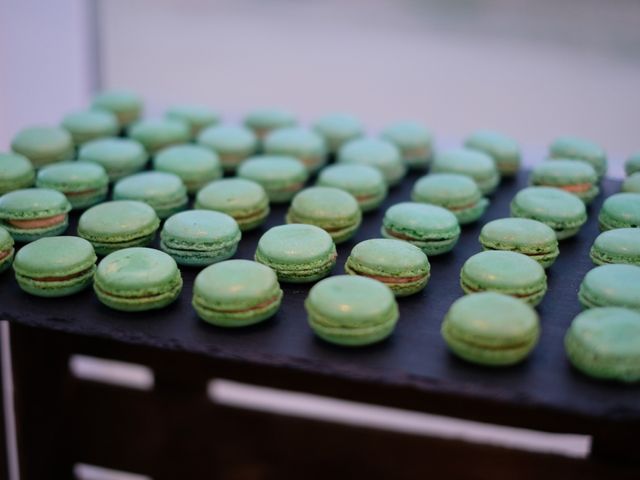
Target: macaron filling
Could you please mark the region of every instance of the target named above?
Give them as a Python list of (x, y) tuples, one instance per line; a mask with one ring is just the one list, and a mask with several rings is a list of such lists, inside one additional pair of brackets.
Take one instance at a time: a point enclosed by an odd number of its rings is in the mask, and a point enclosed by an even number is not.
[(47, 282), (45, 283), (63, 282), (77, 278), (89, 275), (93, 275), (95, 269), (95, 265), (91, 265), (91, 266), (83, 270), (73, 273), (65, 275), (58, 276), (54, 276), (38, 277), (17, 273), (16, 275), (24, 279), (25, 279), (37, 282)]
[(280, 289), (277, 294), (270, 298), (250, 307), (236, 308), (237, 309), (230, 308), (212, 307), (208, 306), (202, 302), (196, 297), (195, 301), (198, 305), (200, 309), (213, 313), (232, 314), (238, 314), (238, 315), (261, 310), (267, 310), (273, 306), (279, 304), (282, 298), (283, 294)]
[(12, 246), (11, 248), (4, 250), (0, 251), (0, 262), (14, 253), (14, 249)]
[(11, 225), (24, 230), (38, 229), (51, 227), (63, 224), (67, 221), (67, 213), (48, 217), (34, 219), (22, 220), (14, 219), (10, 219), (4, 220)]
[[(546, 283), (545, 286), (536, 290), (533, 290), (525, 293), (521, 293), (517, 291), (512, 291), (508, 289), (501, 289), (501, 292), (510, 295), (510, 296), (524, 299), (531, 300), (546, 293)], [(463, 278), (461, 281), (461, 285), (463, 289), (466, 293), (479, 293), (487, 290), (469, 283)]]

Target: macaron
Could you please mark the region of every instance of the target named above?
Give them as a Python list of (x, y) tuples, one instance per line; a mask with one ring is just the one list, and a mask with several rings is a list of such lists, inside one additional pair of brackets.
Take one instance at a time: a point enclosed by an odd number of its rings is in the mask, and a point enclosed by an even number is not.
[(582, 138), (571, 136), (563, 136), (555, 139), (549, 147), (549, 156), (553, 159), (570, 159), (582, 161), (591, 165), (594, 168), (600, 180), (606, 174), (607, 168), (607, 155), (603, 148), (591, 141)]
[(235, 219), (242, 231), (247, 231), (258, 227), (265, 221), (270, 211), (269, 204), (269, 199), (263, 187), (258, 183), (242, 178), (227, 178), (212, 182), (199, 191), (196, 197), (194, 208), (218, 211), (229, 215)]
[(489, 200), (485, 198), (474, 180), (466, 175), (450, 173), (434, 173), (422, 177), (414, 184), (410, 198), (415, 202), (433, 204), (447, 209), (455, 215), (461, 225), (465, 225), (477, 221), (485, 212), (489, 204)]
[(483, 194), (486, 195), (493, 193), (498, 185), (500, 180), (500, 174), (493, 159), (487, 154), (483, 152), (466, 148), (455, 148), (440, 153), (435, 156), (431, 169), (431, 173), (450, 173), (466, 175), (473, 179), (477, 184)]
[(4, 227), (17, 242), (30, 242), (45, 237), (59, 235), (68, 228), (68, 213), (72, 208), (64, 194), (52, 189), (30, 188), (12, 191), (0, 197), (0, 226)]
[(194, 138), (204, 129), (211, 126), (216, 125), (221, 122), (221, 117), (218, 112), (204, 105), (192, 104), (179, 104), (169, 107), (165, 114), (166, 118), (182, 121), (188, 125), (191, 131), (191, 137)]
[(0, 274), (9, 268), (13, 260), (15, 251), (14, 246), (14, 241), (8, 231), (2, 227), (0, 227)]
[(523, 254), (537, 261), (542, 267), (547, 268), (551, 266), (559, 255), (558, 240), (553, 229), (544, 223), (526, 218), (502, 218), (489, 222), (483, 226), (478, 240), (485, 250), (501, 250), (512, 251)]
[(36, 174), (34, 169), (28, 158), (22, 155), (13, 153), (0, 153), (0, 195), (11, 191), (31, 187), (34, 183)]
[(477, 130), (468, 136), (463, 143), (466, 148), (480, 151), (490, 156), (494, 161), (498, 170), (502, 176), (512, 176), (516, 174), (520, 168), (521, 162), (521, 158), (520, 147), (514, 139), (502, 133), (491, 130)]
[(610, 196), (606, 199), (601, 208), (598, 219), (601, 231), (619, 228), (635, 228), (640, 227), (640, 193), (619, 193)]
[(94, 290), (100, 302), (115, 310), (135, 312), (163, 308), (177, 299), (182, 289), (183, 281), (176, 263), (172, 257), (161, 251), (149, 248), (139, 247), (120, 249), (108, 255), (99, 262), (95, 275)]
[(240, 163), (257, 152), (258, 142), (256, 135), (249, 129), (243, 126), (227, 125), (216, 125), (205, 129), (201, 131), (197, 138), (197, 143), (211, 149), (217, 153), (223, 168), (227, 172), (234, 172)]
[(602, 232), (595, 240), (590, 251), (590, 256), (592, 260), (596, 265), (600, 265), (614, 263), (631, 264), (640, 266), (640, 228), (620, 228)]
[(166, 218), (186, 208), (188, 202), (187, 191), (180, 177), (171, 173), (155, 171), (138, 173), (122, 179), (115, 184), (113, 191), (113, 200), (133, 200), (145, 202), (153, 207), (160, 219)]
[(608, 307), (590, 309), (579, 314), (573, 321), (566, 334), (564, 342), (566, 354), (573, 366), (586, 375), (599, 379), (612, 380), (628, 383), (640, 381), (640, 313), (625, 308)]
[(400, 183), (404, 177), (407, 171), (407, 167), (402, 158), (399, 149), (392, 143), (386, 140), (375, 138), (359, 138), (348, 142), (339, 149), (337, 158), (339, 163), (346, 164), (355, 164), (372, 166), (380, 170), (384, 177), (388, 186), (392, 187)]
[(339, 164), (326, 167), (320, 171), (316, 183), (319, 186), (338, 188), (348, 192), (353, 195), (363, 212), (368, 212), (377, 209), (387, 196), (388, 188), (383, 174), (376, 168), (368, 165), (350, 164)]
[(379, 342), (391, 335), (397, 323), (399, 316), (398, 306), (392, 291), (381, 282), (363, 276), (341, 275), (324, 279), (312, 287), (305, 301), (305, 306), (308, 316), (308, 323), (316, 335), (327, 342), (343, 346), (363, 346)]
[(461, 230), (455, 215), (448, 210), (439, 206), (410, 202), (403, 202), (391, 206), (385, 213), (381, 230), (383, 237), (393, 239), (405, 240), (419, 248), (428, 256), (434, 256), (449, 252), (453, 249), (459, 238)]
[(145, 148), (147, 152), (151, 155), (168, 146), (185, 143), (191, 139), (191, 131), (188, 125), (184, 122), (178, 120), (163, 118), (147, 119), (139, 120), (128, 127), (127, 134), (131, 139), (139, 141)]
[(393, 143), (400, 151), (403, 160), (410, 168), (423, 169), (429, 166), (433, 155), (433, 134), (422, 123), (414, 121), (399, 121), (389, 125), (383, 129), (380, 135), (383, 138)]
[(238, 177), (244, 178), (255, 182), (261, 185), (265, 190), (271, 203), (284, 203), (289, 202), (294, 195), (303, 188), (309, 176), (308, 172), (304, 165), (295, 158), (288, 156), (266, 155), (250, 158), (241, 164), (237, 172)]
[(59, 191), (66, 196), (73, 209), (82, 209), (103, 201), (107, 197), (109, 179), (103, 167), (95, 162), (64, 162), (48, 165), (39, 170), (36, 181), (36, 186), (40, 188), (47, 188)]
[(147, 162), (148, 156), (142, 144), (134, 140), (121, 138), (105, 138), (91, 141), (85, 144), (79, 149), (78, 160), (99, 163), (106, 171), (110, 181), (114, 182), (124, 177), (135, 173), (143, 169)]
[(594, 268), (586, 274), (579, 288), (578, 297), (580, 302), (584, 308), (591, 308), (612, 306), (630, 308), (640, 311), (640, 266), (625, 264), (606, 264)]
[(540, 334), (540, 324), (538, 315), (530, 305), (514, 297), (494, 292), (482, 292), (464, 296), (453, 303), (445, 316), (441, 329), (441, 334), (451, 351), (457, 356), (471, 363), (488, 366), (507, 366), (521, 362), (527, 357), (537, 344)]
[(343, 144), (351, 140), (361, 137), (364, 133), (364, 127), (361, 121), (356, 117), (352, 115), (344, 113), (331, 113), (321, 117), (314, 122), (312, 127), (314, 131), (321, 135), (325, 141), (329, 153), (335, 154)]
[(96, 267), (95, 263), (97, 258), (92, 245), (86, 240), (73, 236), (56, 236), (36, 240), (21, 248), (16, 255), (13, 267), (18, 284), (22, 290), (33, 295), (44, 297), (59, 297), (71, 295), (80, 291), (91, 285)]
[(117, 117), (120, 127), (126, 127), (137, 120), (141, 115), (143, 107), (143, 101), (140, 96), (134, 92), (126, 90), (110, 90), (101, 92), (94, 96), (92, 103), (92, 108), (111, 112)]
[(345, 263), (345, 272), (351, 275), (358, 275), (374, 279), (383, 283), (389, 287), (396, 297), (400, 297), (414, 294), (425, 288), (430, 276), (430, 266), (427, 256), (417, 247), (405, 241), (389, 239), (369, 239), (355, 245)]
[(640, 172), (640, 151), (631, 155), (625, 162), (625, 173), (630, 176), (636, 173)]
[(295, 116), (290, 112), (284, 109), (272, 107), (254, 109), (246, 114), (244, 120), (244, 124), (247, 128), (251, 129), (258, 139), (263, 140), (270, 132), (280, 128), (285, 128), (294, 126), (297, 122)]
[(287, 127), (275, 130), (269, 133), (264, 140), (264, 153), (272, 155), (284, 155), (296, 158), (311, 172), (315, 172), (321, 168), (327, 162), (327, 147), (322, 136), (312, 130), (302, 127)]
[(189, 194), (195, 194), (200, 189), (210, 182), (222, 177), (222, 167), (217, 154), (206, 147), (191, 144), (171, 146), (159, 151), (153, 160), (153, 166), (154, 170), (173, 174), (178, 176), (184, 184)]
[(328, 275), (335, 265), (337, 256), (335, 245), (330, 235), (322, 229), (313, 225), (301, 224), (292, 224), (273, 227), (263, 234), (258, 243), (255, 255), (255, 260), (273, 269), (281, 281), (297, 283), (313, 282)]
[(537, 186), (526, 188), (518, 192), (510, 204), (511, 216), (516, 217), (533, 219), (546, 224), (554, 230), (558, 239), (562, 240), (576, 235), (587, 219), (585, 204), (576, 196), (558, 188)]
[(102, 110), (89, 110), (70, 113), (62, 119), (61, 126), (71, 134), (74, 144), (78, 146), (95, 139), (116, 136), (120, 129), (117, 117), (110, 112)]
[(71, 135), (64, 129), (59, 127), (39, 126), (22, 129), (14, 138), (11, 143), (12, 150), (16, 153), (27, 157), (36, 169), (48, 164), (72, 159), (74, 154), (74, 146)]
[(632, 174), (625, 179), (622, 184), (621, 191), (629, 193), (640, 193), (640, 171)]
[(540, 303), (547, 289), (547, 279), (543, 267), (535, 260), (526, 255), (511, 251), (487, 250), (471, 256), (463, 265), (460, 276), (460, 283), (464, 292), (468, 294), (485, 291), (491, 291), (513, 296), (535, 307)]
[(112, 201), (99, 204), (88, 209), (80, 216), (78, 224), (78, 235), (92, 243), (97, 254), (104, 255), (123, 248), (148, 245), (154, 238), (160, 222), (153, 208), (143, 202), (122, 200), (124, 201)]
[(222, 327), (243, 327), (261, 322), (273, 316), (279, 309), (283, 294), (275, 274), (270, 268), (255, 262), (237, 259), (225, 261), (208, 267), (201, 271), (195, 279), (192, 304), (198, 316), (207, 323)]
[(556, 159), (542, 162), (534, 167), (531, 173), (530, 180), (530, 184), (536, 186), (543, 186), (559, 188), (575, 195), (588, 204), (598, 195), (599, 191), (597, 174), (591, 165), (584, 162), (578, 162), (571, 160)]
[(335, 243), (341, 243), (352, 237), (360, 226), (362, 219), (362, 213), (358, 203), (354, 197), (346, 191), (331, 187), (315, 186), (303, 190), (296, 194), (286, 215), (286, 222), (290, 224), (301, 223), (315, 225), (327, 231)]

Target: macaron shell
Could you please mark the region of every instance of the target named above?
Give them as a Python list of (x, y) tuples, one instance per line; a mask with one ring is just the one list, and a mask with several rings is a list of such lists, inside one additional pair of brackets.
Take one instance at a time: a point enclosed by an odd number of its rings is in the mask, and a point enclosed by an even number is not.
[(186, 187), (189, 194), (195, 194), (201, 188), (211, 181), (218, 179), (222, 177), (222, 166), (216, 153), (205, 147), (194, 145), (178, 145), (168, 147), (160, 151), (153, 159), (153, 164), (154, 170), (177, 175), (183, 182)]
[(203, 105), (191, 104), (172, 105), (167, 111), (165, 115), (167, 118), (181, 121), (185, 123), (190, 127), (192, 137), (195, 137), (204, 128), (218, 124), (221, 119), (219, 113)]
[(128, 134), (131, 138), (140, 142), (145, 148), (149, 154), (153, 154), (164, 148), (169, 146), (188, 142), (191, 137), (191, 131), (187, 124), (181, 121), (166, 119), (144, 119), (136, 122), (128, 128)]
[(578, 162), (571, 160), (556, 159), (543, 162), (539, 164), (532, 170), (530, 178), (530, 184), (538, 186), (547, 186), (559, 188), (575, 195), (588, 204), (598, 195), (599, 191), (597, 174), (591, 165), (584, 162)]
[(520, 148), (517, 142), (513, 139), (499, 132), (488, 130), (480, 130), (471, 134), (464, 142), (465, 147), (483, 152), (492, 157), (500, 174), (504, 176), (512, 176), (519, 170), (521, 162)]
[(139, 118), (143, 108), (143, 100), (134, 92), (126, 90), (110, 90), (101, 92), (95, 96), (92, 102), (92, 108), (109, 111), (115, 114), (121, 127), (127, 126)]
[(88, 142), (81, 147), (78, 154), (79, 160), (98, 163), (104, 167), (111, 181), (115, 181), (119, 179), (137, 172), (143, 169), (147, 162), (148, 156), (142, 144), (134, 140), (122, 138), (107, 138), (95, 140)]
[(67, 130), (71, 135), (75, 144), (79, 145), (98, 138), (116, 136), (120, 128), (117, 117), (110, 112), (101, 110), (89, 110), (76, 112), (66, 115), (63, 120), (61, 126)]
[(381, 137), (395, 144), (400, 151), (403, 159), (406, 164), (412, 168), (417, 168), (424, 169), (430, 164), (433, 154), (433, 135), (422, 123), (414, 121), (400, 121), (387, 126), (381, 133)]
[(288, 127), (275, 130), (269, 133), (264, 140), (264, 149), (265, 153), (273, 155), (282, 155), (293, 156), (303, 163), (310, 172), (314, 172), (320, 169), (326, 163), (327, 157), (327, 148), (324, 139), (317, 132), (301, 127)]
[(263, 156), (251, 157), (241, 164), (237, 172), (238, 177), (245, 178), (260, 184), (265, 190), (271, 203), (287, 203), (297, 192), (303, 188), (309, 176), (308, 172), (304, 166), (298, 160), (293, 157), (285, 156), (275, 156), (265, 155)]
[(156, 212), (159, 218), (163, 219), (184, 209), (188, 202), (187, 191), (181, 179), (175, 174), (164, 172), (151, 171), (139, 173), (119, 180), (115, 185), (113, 191), (113, 200), (129, 200), (142, 201), (149, 204)]
[(590, 256), (594, 263), (598, 265), (613, 263), (625, 263), (640, 266), (640, 228), (620, 228), (606, 231), (600, 234), (595, 240), (590, 251)]
[(391, 187), (397, 185), (404, 177), (407, 171), (407, 166), (402, 160), (400, 150), (392, 143), (383, 139), (369, 138), (360, 138), (348, 142), (342, 146), (338, 152), (338, 162), (346, 164), (363, 164), (378, 168), (385, 178), (387, 184)]
[(602, 178), (606, 174), (607, 164), (606, 152), (598, 145), (593, 142), (582, 138), (570, 136), (564, 136), (553, 141), (549, 149), (550, 158), (573, 159), (589, 163), (595, 170), (598, 175), (598, 178)]
[(0, 227), (0, 274), (6, 270), (11, 266), (14, 256), (15, 251), (14, 248), (14, 240), (6, 229)]
[(611, 306), (630, 308), (640, 311), (640, 266), (625, 264), (609, 264), (596, 267), (586, 274), (580, 286), (578, 297), (581, 304), (586, 308), (604, 307)]
[(474, 179), (483, 194), (487, 195), (493, 192), (499, 183), (500, 176), (494, 161), (489, 155), (479, 151), (466, 148), (458, 148), (445, 151), (440, 153), (435, 156), (431, 169), (431, 173), (452, 173), (466, 175)]
[(34, 169), (28, 158), (22, 155), (11, 153), (0, 153), (0, 195), (15, 190), (27, 188), (34, 184), (36, 174)]
[(634, 228), (640, 227), (640, 194), (636, 193), (618, 193), (607, 198), (603, 204), (598, 217), (600, 225), (600, 229), (604, 231), (617, 228), (625, 228), (629, 227)]
[(319, 174), (315, 185), (338, 188), (347, 191), (355, 197), (363, 213), (371, 211), (379, 207), (386, 197), (388, 188), (384, 177), (380, 171), (374, 167), (366, 165), (352, 164), (336, 164), (324, 168)]
[(75, 209), (88, 207), (104, 200), (107, 195), (109, 179), (103, 167), (97, 163), (77, 161), (73, 162), (62, 162), (47, 166), (39, 170), (36, 182), (37, 187), (54, 189), (64, 193), (71, 205)]
[(336, 153), (342, 145), (351, 140), (361, 137), (364, 133), (364, 128), (361, 122), (358, 118), (348, 114), (342, 113), (334, 113), (323, 116), (313, 124), (313, 129), (324, 138), (329, 152)]
[(11, 143), (11, 147), (13, 151), (26, 157), (31, 161), (34, 167), (38, 168), (47, 164), (72, 159), (74, 152), (72, 137), (66, 130), (56, 127), (37, 126), (23, 129), (14, 137)]
[(622, 192), (633, 193), (640, 193), (640, 171), (637, 171), (626, 178), (623, 182), (621, 189)]

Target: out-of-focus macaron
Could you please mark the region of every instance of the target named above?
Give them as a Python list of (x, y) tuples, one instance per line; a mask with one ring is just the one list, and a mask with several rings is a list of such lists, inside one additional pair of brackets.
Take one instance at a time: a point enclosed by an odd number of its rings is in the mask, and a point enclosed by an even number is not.
[(625, 162), (625, 173), (629, 176), (633, 175), (632, 174), (640, 172), (640, 152), (631, 155)]
[(600, 228), (603, 231), (618, 228), (636, 228), (640, 227), (640, 193), (618, 193), (607, 198), (603, 204), (598, 217)]
[(147, 152), (151, 155), (168, 146), (180, 144), (188, 142), (191, 138), (191, 132), (189, 126), (184, 122), (178, 120), (162, 118), (156, 119), (146, 119), (140, 120), (129, 126), (127, 132), (129, 137), (140, 142), (145, 148)]
[(354, 196), (363, 212), (368, 212), (379, 207), (386, 197), (388, 189), (385, 179), (380, 170), (372, 166), (355, 164), (338, 164), (329, 166), (321, 170), (317, 178), (317, 185), (342, 189)]
[(250, 158), (241, 164), (237, 172), (238, 177), (248, 179), (260, 184), (265, 190), (271, 203), (284, 203), (289, 202), (294, 195), (303, 188), (309, 176), (308, 172), (304, 165), (295, 158), (288, 156), (265, 155)]
[(61, 126), (70, 133), (76, 146), (79, 146), (89, 141), (105, 137), (111, 137), (118, 134), (120, 127), (118, 121), (115, 115), (110, 112), (101, 110), (88, 110), (70, 113), (62, 119)]
[(625, 264), (606, 264), (594, 268), (586, 274), (579, 288), (578, 298), (583, 307), (590, 308), (613, 306), (629, 308), (640, 311), (640, 266)]
[(283, 155), (295, 157), (311, 172), (315, 172), (321, 168), (327, 162), (327, 149), (324, 139), (319, 134), (312, 130), (301, 127), (288, 127), (275, 130), (268, 134), (264, 141), (264, 153), (271, 155)]
[(0, 273), (1, 273), (8, 269), (13, 261), (15, 249), (14, 248), (14, 240), (6, 229), (0, 226)]
[(450, 173), (466, 175), (472, 178), (477, 184), (483, 194), (486, 195), (493, 193), (500, 182), (500, 174), (493, 159), (487, 154), (480, 151), (467, 148), (455, 148), (440, 153), (435, 156), (431, 169), (431, 173)]
[(640, 193), (640, 171), (635, 173), (634, 173), (627, 177), (623, 182), (621, 189), (622, 192), (633, 193)]
[(227, 172), (234, 172), (240, 163), (256, 153), (258, 145), (258, 141), (256, 135), (249, 129), (243, 126), (229, 125), (216, 125), (205, 129), (201, 131), (197, 138), (197, 143), (211, 149), (217, 153), (223, 168)]
[(216, 153), (205, 147), (196, 145), (189, 144), (187, 145), (177, 145), (168, 147), (160, 151), (153, 159), (153, 166), (154, 170), (173, 174), (178, 176), (184, 184), (189, 194), (194, 194), (208, 183), (222, 177), (222, 167), (219, 159)]
[(82, 209), (103, 201), (107, 196), (109, 180), (104, 168), (99, 164), (92, 162), (63, 162), (49, 165), (39, 170), (36, 181), (36, 186), (40, 188), (48, 188), (64, 193), (73, 209)]
[(570, 159), (583, 161), (590, 164), (596, 172), (599, 179), (605, 176), (607, 169), (607, 155), (603, 148), (591, 141), (582, 138), (571, 136), (563, 136), (555, 139), (549, 147), (549, 156), (553, 159)]
[(180, 104), (171, 106), (164, 115), (168, 118), (181, 121), (187, 124), (191, 131), (191, 137), (195, 138), (203, 129), (220, 123), (221, 117), (218, 112), (204, 105), (190, 104)]
[(433, 134), (422, 123), (414, 121), (400, 121), (391, 124), (382, 130), (381, 137), (393, 143), (400, 150), (403, 160), (410, 168), (423, 169), (429, 166), (433, 156)]
[(640, 228), (619, 228), (602, 232), (595, 240), (590, 251), (590, 256), (593, 262), (597, 265), (601, 265), (613, 263), (630, 264), (640, 266)]
[(14, 152), (27, 157), (36, 169), (48, 164), (72, 159), (74, 154), (74, 147), (72, 137), (65, 129), (59, 127), (37, 126), (23, 129), (14, 137), (11, 143), (11, 147)]
[(84, 239), (72, 236), (58, 236), (39, 239), (21, 248), (15, 256), (14, 269), (17, 282), (22, 290), (33, 295), (44, 297), (59, 297), (71, 295), (80, 291), (91, 285), (96, 267), (95, 263), (97, 258), (92, 245)]
[(584, 162), (578, 162), (571, 160), (556, 159), (543, 162), (534, 167), (531, 173), (530, 180), (531, 185), (552, 187), (559, 188), (575, 195), (588, 204), (598, 195), (599, 191), (597, 174), (591, 165)]
[(92, 141), (85, 144), (80, 148), (78, 156), (80, 161), (94, 162), (100, 164), (106, 171), (110, 181), (115, 181), (126, 176), (136, 173), (144, 168), (148, 160), (148, 156), (143, 146), (138, 142), (134, 140), (121, 138), (106, 138)]
[(181, 179), (177, 175), (165, 172), (152, 171), (138, 173), (122, 179), (115, 184), (113, 191), (113, 200), (131, 200), (142, 201), (153, 207), (160, 219), (166, 218), (186, 208), (188, 201), (186, 189)]
[(372, 166), (380, 170), (390, 188), (400, 183), (404, 177), (407, 171), (407, 167), (402, 158), (399, 149), (392, 143), (386, 140), (375, 138), (359, 138), (348, 142), (341, 147), (338, 152), (338, 162), (345, 164), (356, 164)]
[(134, 92), (126, 90), (110, 90), (101, 92), (94, 96), (92, 103), (92, 108), (96, 109), (105, 110), (114, 114), (117, 118), (121, 128), (129, 126), (132, 123), (139, 119), (143, 108), (143, 101), (140, 96)]
[(464, 147), (483, 152), (492, 157), (498, 170), (502, 176), (512, 176), (516, 174), (520, 168), (521, 162), (521, 158), (520, 147), (514, 139), (502, 133), (491, 130), (479, 130), (474, 132), (465, 139), (464, 143)]
[(344, 113), (332, 113), (321, 117), (313, 123), (313, 129), (324, 138), (329, 153), (335, 154), (343, 144), (351, 140), (361, 137), (365, 131), (362, 122), (356, 117), (352, 115)]
[(36, 174), (34, 169), (28, 158), (22, 155), (13, 153), (0, 153), (0, 195), (11, 191), (31, 187), (34, 183)]
[(244, 119), (244, 124), (247, 128), (251, 129), (258, 139), (262, 140), (271, 132), (277, 129), (295, 126), (297, 121), (294, 115), (290, 112), (284, 109), (272, 107), (260, 108), (248, 112)]
[(474, 180), (466, 175), (447, 173), (433, 173), (420, 178), (414, 185), (410, 198), (415, 202), (426, 203), (440, 206), (446, 208), (454, 214), (462, 226), (476, 221), (485, 213), (490, 201), (485, 198)]

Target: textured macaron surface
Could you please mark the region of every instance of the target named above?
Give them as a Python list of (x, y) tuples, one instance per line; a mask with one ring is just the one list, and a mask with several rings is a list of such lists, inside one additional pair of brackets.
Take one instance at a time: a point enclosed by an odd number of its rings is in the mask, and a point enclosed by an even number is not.
[(55, 189), (64, 192), (78, 192), (91, 189), (106, 189), (109, 180), (107, 174), (102, 166), (93, 162), (73, 161), (75, 162), (62, 162), (46, 166), (39, 170), (36, 183), (38, 187)]
[(419, 149), (424, 149), (423, 153), (425, 157), (430, 157), (433, 138), (432, 133), (422, 123), (414, 121), (399, 121), (391, 124), (384, 128), (381, 133), (381, 137), (392, 142), (403, 152)]
[(324, 228), (343, 227), (361, 223), (361, 211), (354, 196), (343, 190), (331, 187), (315, 186), (303, 190), (294, 197), (289, 212), (291, 223), (311, 223)]
[(103, 139), (99, 139), (88, 142), (81, 147), (78, 154), (79, 160), (96, 162), (104, 167), (112, 181), (123, 176), (137, 171), (143, 168), (147, 161), (148, 157), (146, 152), (141, 144), (134, 140), (122, 138), (107, 138)]
[(596, 238), (590, 252), (591, 257), (596, 264), (617, 263), (627, 263), (640, 266), (640, 228), (620, 228), (603, 232)]
[(512, 250), (532, 256), (551, 253), (558, 254), (558, 241), (554, 231), (547, 225), (538, 221), (526, 218), (502, 218), (490, 222), (484, 225), (479, 236), (479, 241), (485, 248), (495, 250)]
[(517, 193), (511, 204), (511, 212), (513, 216), (518, 217), (530, 218), (545, 223), (555, 230), (578, 228), (586, 222), (587, 215), (584, 203), (574, 195), (554, 187), (538, 187), (525, 188)]
[(320, 118), (314, 122), (313, 129), (324, 138), (330, 151), (334, 152), (342, 145), (348, 141), (363, 135), (364, 131), (364, 127), (359, 119), (352, 115), (344, 113), (331, 113)]
[(242, 126), (230, 125), (217, 125), (207, 128), (200, 132), (197, 139), (198, 143), (208, 147), (220, 154), (236, 154), (244, 156), (248, 156), (252, 154), (256, 151), (258, 144), (255, 134), (249, 129)]
[(186, 145), (177, 145), (168, 147), (160, 151), (153, 159), (154, 170), (176, 174), (185, 182), (191, 181), (201, 183), (222, 177), (222, 169), (217, 154), (206, 147), (190, 144)]
[(626, 178), (623, 182), (621, 190), (623, 192), (640, 193), (640, 171), (637, 171)]
[(448, 210), (439, 206), (412, 202), (403, 202), (391, 206), (385, 213), (383, 221), (383, 227), (386, 232), (399, 238), (407, 237), (407, 239), (424, 240), (441, 240), (459, 237), (460, 228), (456, 217)]
[(603, 204), (598, 217), (602, 229), (605, 230), (618, 228), (633, 227), (633, 228), (640, 227), (640, 193), (618, 193), (607, 198)]
[(611, 306), (625, 307), (640, 310), (640, 266), (624, 264), (608, 264), (594, 268), (586, 274), (580, 286), (578, 296), (582, 305), (588, 308)]
[(268, 129), (288, 127), (296, 124), (296, 118), (292, 113), (284, 109), (272, 107), (254, 109), (247, 114), (244, 120), (244, 124), (253, 129)]
[(12, 191), (0, 197), (0, 219), (9, 220), (27, 220), (45, 218), (68, 213), (71, 207), (65, 195), (55, 190), (44, 188), (30, 188)]
[(189, 210), (172, 215), (165, 221), (161, 234), (163, 244), (174, 249), (195, 250), (207, 251), (213, 249), (226, 249), (237, 244), (240, 240), (241, 234), (237, 222), (229, 215), (219, 212), (207, 210)]
[(498, 175), (495, 163), (491, 157), (484, 153), (479, 151), (466, 148), (457, 148), (442, 152), (436, 155), (431, 170), (434, 173), (456, 173), (470, 176), (479, 183), (486, 180), (498, 182)]
[(238, 169), (237, 175), (261, 184), (266, 190), (294, 187), (302, 188), (309, 175), (307, 170), (302, 163), (298, 161), (295, 157), (282, 155), (265, 155), (261, 156), (252, 157), (243, 162)]
[(19, 275), (33, 279), (44, 279), (48, 278), (59, 279), (92, 268), (97, 258), (91, 243), (81, 238), (73, 236), (57, 236), (39, 239), (26, 245), (17, 252), (14, 264), (14, 269)]
[(356, 273), (369, 276), (392, 277), (400, 279), (427, 275), (431, 269), (427, 256), (417, 247), (407, 242), (391, 239), (381, 239), (370, 239), (359, 243), (353, 247), (347, 261), (347, 267)]
[(159, 207), (186, 204), (187, 200), (186, 193), (186, 188), (180, 177), (174, 174), (166, 172), (149, 171), (135, 174), (119, 180), (114, 186), (113, 195), (114, 200), (119, 200), (123, 199), (144, 201), (155, 207)]
[(340, 149), (338, 153), (338, 162), (349, 164), (363, 164), (372, 166), (379, 169), (383, 174), (388, 184), (393, 185), (400, 181), (406, 172), (406, 166), (402, 160), (400, 150), (392, 143), (386, 140), (375, 138), (358, 138), (350, 141), (344, 144)]
[(556, 139), (552, 142), (549, 148), (549, 154), (551, 158), (570, 159), (574, 159), (584, 161), (592, 165), (600, 178), (606, 173), (607, 165), (607, 158), (606, 153), (600, 146), (593, 142), (582, 138), (571, 136), (564, 136)]
[(450, 173), (434, 173), (422, 177), (414, 184), (412, 192), (412, 199), (417, 202), (430, 203), (452, 209), (468, 207), (475, 205), (482, 198), (482, 194), (473, 179), (465, 175)]
[(477, 130), (467, 137), (464, 143), (464, 147), (484, 152), (493, 158), (500, 171), (504, 173), (512, 173), (518, 169), (521, 161), (520, 148), (517, 142), (512, 138), (500, 132), (489, 130)]
[(128, 128), (128, 135), (132, 138), (142, 143), (149, 152), (155, 152), (161, 148), (169, 145), (187, 142), (191, 136), (191, 131), (186, 123), (178, 120), (168, 119), (165, 118), (161, 119), (147, 119), (139, 120)]
[(326, 153), (326, 144), (323, 138), (319, 134), (312, 130), (302, 127), (287, 127), (275, 130), (267, 135), (264, 142), (264, 149), (268, 154), (283, 155), (291, 155), (299, 158), (303, 158), (309, 156), (324, 156)]
[(13, 190), (29, 187), (34, 184), (35, 176), (35, 171), (31, 163), (28, 158), (22, 155), (13, 153), (0, 153), (0, 195)]
[(14, 137), (11, 143), (12, 150), (27, 157), (36, 165), (40, 165), (45, 163), (71, 159), (73, 152), (73, 144), (71, 135), (65, 129), (58, 127), (37, 126), (23, 129)]
[(319, 174), (317, 180), (317, 185), (339, 188), (348, 192), (355, 196), (386, 195), (387, 187), (384, 177), (380, 171), (374, 167), (366, 165), (352, 164), (336, 164), (324, 168)]
[(78, 235), (90, 241), (112, 243), (126, 242), (154, 234), (159, 225), (159, 220), (153, 208), (143, 202), (122, 200), (106, 202), (90, 208), (81, 215), (78, 224)]
[(236, 217), (240, 217), (254, 214), (268, 208), (268, 198), (263, 187), (257, 183), (243, 178), (226, 178), (212, 182), (197, 193), (196, 200), (196, 208), (215, 210), (223, 212)]
[(83, 143), (88, 140), (103, 137), (115, 136), (118, 132), (119, 128), (119, 124), (116, 116), (107, 111), (95, 110), (74, 112), (65, 116), (62, 122), (62, 126), (71, 133), (74, 141), (77, 144)]

